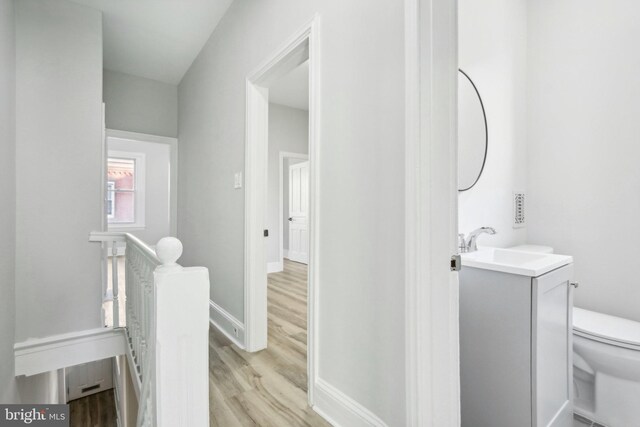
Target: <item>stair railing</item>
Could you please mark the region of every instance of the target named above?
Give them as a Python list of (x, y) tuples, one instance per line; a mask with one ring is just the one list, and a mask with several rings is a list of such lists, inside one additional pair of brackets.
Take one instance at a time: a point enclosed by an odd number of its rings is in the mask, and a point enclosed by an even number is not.
[[(136, 237), (128, 233), (93, 232), (89, 240), (112, 245), (112, 276), (114, 328), (123, 327), (128, 343), (128, 361), (139, 405), (137, 423), (141, 427), (196, 427), (209, 425), (208, 370), (209, 287), (208, 269), (202, 267), (183, 267), (176, 263), (182, 254), (183, 247), (178, 239), (170, 237), (162, 238), (156, 246), (155, 250)], [(117, 246), (125, 243), (125, 319), (120, 319), (119, 310)]]

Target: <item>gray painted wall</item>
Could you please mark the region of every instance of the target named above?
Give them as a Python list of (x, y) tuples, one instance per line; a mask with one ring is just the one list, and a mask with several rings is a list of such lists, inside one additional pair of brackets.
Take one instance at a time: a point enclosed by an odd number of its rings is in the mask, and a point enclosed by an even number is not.
[(15, 328), (15, 184), (15, 25), (13, 0), (0, 0), (0, 168), (2, 179), (0, 179), (0, 200), (2, 200), (2, 220), (0, 224), (0, 296), (0, 403), (17, 403), (17, 392), (14, 371), (14, 355), (13, 348)]
[(244, 170), (245, 116), (245, 78), (318, 11), (322, 17), (321, 114), (320, 133), (320, 208), (319, 291), (322, 304), (319, 314), (319, 376), (394, 426), (405, 424), (404, 305), (404, 73), (404, 2), (373, 0), (366, 3), (337, 0), (274, 0), (266, 2), (235, 0), (179, 85), (179, 193), (178, 234), (185, 246), (182, 264), (209, 267), (212, 299), (239, 320), (244, 316), (244, 191), (233, 189), (234, 173)]
[[(284, 227), (280, 222), (279, 195), (279, 155), (280, 151), (304, 154), (308, 154), (308, 111), (301, 110), (275, 104), (269, 104), (269, 142), (268, 165), (268, 194), (267, 227), (270, 231), (267, 243), (267, 262), (279, 262), (279, 241), (280, 229)], [(285, 166), (283, 180), (288, 182), (287, 168)], [(283, 196), (283, 203), (288, 206), (286, 202), (288, 191)], [(283, 229), (288, 231), (288, 226)]]
[(557, 252), (574, 255), (576, 279), (582, 284), (575, 294), (575, 304), (580, 307), (640, 321), (640, 297), (635, 260), (640, 256), (638, 218), (640, 210), (640, 169), (637, 162), (640, 157), (640, 81), (637, 76), (640, 65), (640, 52), (638, 48), (640, 5), (633, 1), (609, 2), (566, 0), (557, 1), (543, 0), (529, 3), (529, 165), (529, 240), (533, 243), (553, 245)]
[(63, 375), (64, 370), (57, 370), (43, 373), (31, 376), (22, 376), (17, 379), (18, 389), (20, 397), (21, 403), (28, 404), (51, 404), (66, 403), (66, 393), (60, 396), (60, 380)]
[(16, 74), (17, 78), (16, 125), (17, 214), (16, 229), (16, 340), (20, 342), (31, 337), (39, 337), (100, 327), (101, 299), (100, 246), (88, 241), (89, 232), (101, 229), (102, 102), (102, 32), (100, 11), (70, 2), (51, 0), (20, 0), (16, 5)]
[(106, 128), (163, 136), (176, 137), (178, 133), (177, 102), (178, 95), (177, 86), (145, 78), (104, 69), (104, 101), (106, 105)]

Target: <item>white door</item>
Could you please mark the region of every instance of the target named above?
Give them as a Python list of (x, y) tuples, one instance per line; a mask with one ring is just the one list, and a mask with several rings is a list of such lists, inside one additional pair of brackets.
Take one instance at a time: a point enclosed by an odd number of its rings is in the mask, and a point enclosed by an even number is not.
[(288, 258), (293, 261), (307, 264), (309, 257), (309, 241), (308, 222), (309, 200), (309, 162), (307, 161), (289, 166), (289, 243)]
[(113, 388), (112, 359), (110, 358), (75, 366), (66, 369), (67, 395), (67, 402), (76, 399)]

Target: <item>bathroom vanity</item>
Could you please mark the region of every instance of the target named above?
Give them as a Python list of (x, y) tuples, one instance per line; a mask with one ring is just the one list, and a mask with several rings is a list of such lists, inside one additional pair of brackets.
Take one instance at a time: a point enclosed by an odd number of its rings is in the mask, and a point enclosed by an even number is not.
[(460, 272), (460, 336), (462, 426), (467, 427), (571, 427), (573, 422), (572, 395), (572, 257), (554, 254), (532, 253), (490, 248), (462, 254), (462, 268)]

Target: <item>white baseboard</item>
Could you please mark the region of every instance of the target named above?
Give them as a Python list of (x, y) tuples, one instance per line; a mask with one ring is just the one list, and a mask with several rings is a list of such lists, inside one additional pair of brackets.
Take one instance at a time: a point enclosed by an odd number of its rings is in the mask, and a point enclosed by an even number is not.
[(244, 350), (245, 348), (244, 341), (245, 343), (245, 327), (243, 323), (238, 320), (221, 307), (211, 300), (210, 301), (210, 323), (215, 327), (240, 348)]
[(270, 262), (268, 263), (267, 264), (267, 273), (273, 273), (280, 272), (284, 271), (283, 262)]
[(284, 258), (288, 258), (288, 254), (289, 250), (287, 249), (283, 249), (283, 256)]
[(314, 403), (313, 410), (319, 414), (335, 427), (387, 427), (386, 423), (366, 408), (339, 390), (322, 379), (318, 378), (315, 383), (314, 392)]
[(25, 375), (29, 376), (116, 356), (126, 352), (126, 342), (123, 329), (98, 328), (89, 330), (57, 335), (39, 339), (31, 339), (14, 345), (15, 363), (15, 376)]

